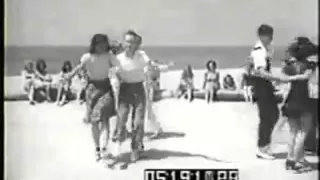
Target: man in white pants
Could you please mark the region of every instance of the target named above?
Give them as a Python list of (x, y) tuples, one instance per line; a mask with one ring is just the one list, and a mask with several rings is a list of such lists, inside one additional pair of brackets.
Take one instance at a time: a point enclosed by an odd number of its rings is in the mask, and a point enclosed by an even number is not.
[(158, 79), (153, 75), (158, 71), (164, 71), (169, 70), (167, 69), (175, 64), (171, 62), (168, 64), (155, 64), (157, 63), (152, 64), (150, 63), (145, 69), (146, 80), (145, 81), (145, 90), (147, 98), (146, 99), (146, 115), (147, 119), (150, 124), (155, 130), (152, 136), (148, 138), (152, 139), (156, 138), (162, 131), (162, 129), (159, 121), (158, 121), (156, 116), (152, 108), (154, 97), (155, 92), (158, 88)]

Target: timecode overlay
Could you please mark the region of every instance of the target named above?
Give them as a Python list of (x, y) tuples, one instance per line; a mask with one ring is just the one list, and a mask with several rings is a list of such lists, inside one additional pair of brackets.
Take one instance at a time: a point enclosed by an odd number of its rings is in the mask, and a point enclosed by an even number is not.
[(146, 169), (144, 172), (144, 180), (239, 180), (239, 173), (238, 169)]

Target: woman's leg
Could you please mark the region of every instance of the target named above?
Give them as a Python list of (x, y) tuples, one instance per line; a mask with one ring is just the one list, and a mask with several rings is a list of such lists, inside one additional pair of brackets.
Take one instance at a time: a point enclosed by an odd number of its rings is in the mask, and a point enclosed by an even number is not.
[(102, 150), (101, 148), (103, 154), (106, 155), (107, 155), (108, 151), (109, 138), (110, 132), (110, 117), (106, 116), (105, 118), (104, 116), (101, 122), (101, 132), (100, 137), (101, 143), (100, 143), (102, 148)]
[(299, 132), (296, 139), (295, 154), (295, 160), (298, 162), (304, 161), (304, 143), (308, 133), (309, 133), (310, 130), (312, 125), (312, 115), (309, 113), (304, 113), (301, 117), (300, 119), (301, 131), (299, 131)]
[(253, 102), (253, 87), (252, 86), (248, 86), (248, 93), (247, 91), (249, 102)]
[(289, 161), (293, 161), (295, 160), (294, 155), (294, 149), (296, 142), (297, 134), (300, 128), (299, 129), (299, 124), (297, 122), (299, 121), (296, 119), (288, 119), (288, 123), (290, 127), (290, 132), (289, 130), (290, 136), (288, 149), (288, 153), (287, 158)]
[(210, 103), (210, 92), (207, 90), (205, 90), (205, 101), (208, 103)]
[(49, 102), (53, 101), (51, 99), (51, 95), (50, 97), (51, 93), (51, 85), (49, 84), (47, 84), (45, 88), (46, 90), (46, 97), (48, 102)]
[(35, 88), (33, 84), (30, 84), (30, 88), (28, 94), (28, 98), (31, 105), (34, 105), (35, 103), (35, 99), (34, 101), (35, 95)]
[[(287, 122), (287, 118), (285, 117), (280, 117), (276, 123), (272, 131), (271, 137), (271, 141), (269, 149), (272, 153), (274, 149), (274, 147), (276, 144), (275, 142), (277, 134), (280, 132), (286, 123)], [(295, 128), (294, 126), (293, 128)]]
[[(56, 104), (59, 105), (62, 93), (63, 89), (62, 85), (61, 87), (60, 85), (57, 90), (59, 91), (57, 93)], [(47, 92), (48, 92), (48, 91), (47, 90)]]
[(101, 122), (97, 121), (99, 122), (92, 122), (91, 125), (91, 131), (94, 144), (96, 152), (96, 161), (99, 161), (101, 159), (100, 148), (100, 130), (99, 123)]

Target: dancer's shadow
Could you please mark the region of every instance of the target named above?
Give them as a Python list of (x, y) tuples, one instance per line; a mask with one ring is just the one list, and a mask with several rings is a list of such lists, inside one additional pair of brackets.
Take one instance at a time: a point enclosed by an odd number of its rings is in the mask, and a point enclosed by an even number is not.
[[(157, 137), (152, 138), (148, 138), (149, 137), (153, 136), (152, 135), (152, 133), (148, 132), (144, 134), (144, 137), (147, 137), (148, 139), (149, 140), (157, 140), (164, 139), (177, 138), (181, 138), (185, 137), (185, 133), (179, 132), (164, 132), (160, 133)], [(131, 132), (127, 132), (127, 138), (131, 138), (131, 134), (132, 136)]]
[(230, 163), (230, 162), (223, 160), (211, 157), (205, 155), (188, 153), (188, 152), (173, 151), (169, 150), (151, 149), (150, 149), (141, 153), (140, 159), (136, 162), (134, 163), (130, 162), (130, 153), (124, 153), (121, 158), (118, 159), (118, 162), (123, 162), (122, 169), (124, 169), (128, 168), (129, 165), (137, 163), (144, 161), (161, 160), (167, 159), (171, 157), (195, 157), (202, 158), (206, 160), (225, 163)]
[(151, 137), (153, 134), (149, 132), (147, 132), (146, 134), (145, 132), (145, 137), (150, 137), (149, 140), (158, 140), (162, 139), (177, 138), (181, 138), (185, 137), (185, 133), (177, 132), (163, 132), (159, 134), (159, 135), (155, 137)]

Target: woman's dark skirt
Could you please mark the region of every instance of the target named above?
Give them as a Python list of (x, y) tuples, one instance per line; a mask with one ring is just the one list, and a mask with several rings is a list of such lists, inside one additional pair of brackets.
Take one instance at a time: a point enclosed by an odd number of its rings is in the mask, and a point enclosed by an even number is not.
[(103, 80), (91, 80), (88, 82), (88, 86), (86, 90), (86, 97), (87, 113), (87, 117), (86, 117), (88, 122), (97, 122), (103, 120), (112, 116), (116, 114), (114, 103), (114, 98), (111, 86), (110, 81), (109, 79), (105, 79)]

